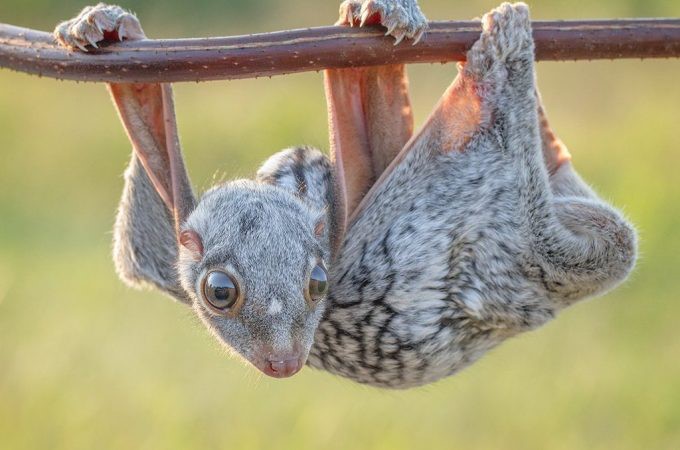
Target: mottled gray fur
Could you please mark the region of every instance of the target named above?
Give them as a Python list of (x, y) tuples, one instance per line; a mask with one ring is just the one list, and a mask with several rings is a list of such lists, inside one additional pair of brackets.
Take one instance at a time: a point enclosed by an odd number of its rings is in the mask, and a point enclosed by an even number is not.
[[(488, 115), (460, 152), (442, 148), (441, 130), (429, 127), (374, 192), (346, 232), (343, 245), (331, 264), (328, 241), (334, 227), (333, 171), (326, 157), (313, 148), (288, 149), (271, 157), (258, 172), (256, 181), (241, 180), (218, 186), (205, 193), (184, 225), (201, 234), (207, 252), (198, 263), (177, 249), (170, 216), (134, 156), (128, 170), (115, 232), (115, 259), (120, 276), (131, 285), (150, 283), (190, 305), (218, 338), (252, 361), (255, 343), (265, 341), (279, 347), (290, 346), (293, 338), (309, 346), (317, 329), (307, 364), (362, 382), (381, 387), (404, 388), (425, 384), (455, 373), (510, 336), (540, 326), (575, 301), (604, 292), (621, 282), (635, 265), (637, 235), (619, 212), (598, 198), (567, 162), (551, 175), (546, 168), (539, 130), (537, 90), (534, 77), (533, 44), (527, 6), (504, 4), (485, 16), (482, 35), (470, 52), (460, 75), (474, 81)], [(212, 313), (200, 300), (195, 286), (202, 273), (214, 266), (227, 267), (237, 273), (248, 294), (241, 315), (233, 320)], [(329, 264), (331, 286), (323, 319), (323, 306), (307, 309), (302, 294), (310, 266), (318, 257)], [(422, 17), (415, 0), (370, 0), (344, 3), (344, 10), (370, 3), (383, 13), (383, 22), (393, 20), (387, 10), (418, 11), (410, 17)], [(407, 20), (392, 31), (416, 37), (424, 28)], [(324, 214), (329, 225), (321, 240), (314, 237), (314, 225)], [(280, 314), (266, 313), (274, 300), (284, 305)]]
[(504, 4), (485, 16), (483, 34), (469, 52), (461, 75), (475, 81), (482, 102), (490, 114), (461, 152), (441, 148), (440, 130), (430, 128), (418, 138), (408, 153), (377, 189), (347, 232), (343, 247), (331, 270), (331, 289), (326, 315), (317, 333), (308, 364), (372, 385), (401, 388), (425, 384), (458, 371), (507, 338), (545, 323), (563, 308), (580, 299), (605, 292), (623, 280), (632, 269), (636, 255), (636, 233), (619, 212), (599, 199), (581, 180), (567, 161), (550, 177), (543, 160), (534, 72), (534, 49), (526, 4)]

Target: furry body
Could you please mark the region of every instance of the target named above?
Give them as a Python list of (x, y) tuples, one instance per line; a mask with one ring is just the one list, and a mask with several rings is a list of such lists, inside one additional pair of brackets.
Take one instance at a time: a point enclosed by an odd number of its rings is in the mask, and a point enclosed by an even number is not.
[[(601, 200), (575, 173), (565, 148), (551, 133), (541, 107), (534, 78), (533, 44), (527, 6), (505, 4), (484, 16), (482, 34), (467, 56), (458, 76), (420, 132), (414, 138), (403, 66), (328, 71), (326, 77), (332, 135), (338, 140), (330, 160), (313, 148), (288, 149), (273, 156), (259, 170), (255, 181), (241, 180), (218, 186), (205, 193), (178, 227), (195, 231), (202, 239), (201, 255), (190, 252), (173, 238), (173, 218), (134, 154), (128, 171), (115, 231), (115, 257), (119, 275), (131, 285), (151, 284), (190, 305), (219, 339), (258, 366), (271, 352), (309, 351), (308, 365), (379, 387), (404, 388), (430, 383), (460, 370), (509, 337), (536, 328), (579, 299), (603, 293), (623, 280), (635, 264), (636, 233), (619, 212)], [(347, 0), (341, 8), (341, 23), (367, 22), (376, 18), (398, 39), (420, 37), (426, 24), (415, 0)], [(238, 274), (246, 294), (243, 310), (233, 319), (212, 313), (201, 300), (199, 282), (208, 269), (218, 266)], [(331, 289), (325, 301), (311, 309), (305, 306), (302, 294), (314, 261), (327, 261)], [(69, 26), (57, 28), (62, 41), (69, 45)], [(315, 232), (319, 221), (328, 225), (322, 235)], [(73, 45), (89, 42), (88, 33)]]
[[(479, 122), (469, 134), (454, 140), (444, 132), (461, 129), (454, 123), (431, 121), (405, 148), (367, 196), (346, 233), (343, 244), (331, 268), (331, 287), (326, 314), (318, 329), (308, 364), (367, 384), (401, 388), (425, 384), (455, 373), (507, 338), (545, 323), (563, 308), (580, 299), (605, 292), (624, 279), (635, 264), (636, 233), (619, 212), (599, 199), (575, 172), (569, 161), (555, 162), (555, 152), (564, 151), (539, 116), (540, 106), (534, 79), (533, 44), (526, 5), (503, 5), (485, 16), (482, 36), (469, 53), (453, 86), (469, 86), (481, 109)], [(444, 95), (444, 101), (457, 95), (453, 88)]]

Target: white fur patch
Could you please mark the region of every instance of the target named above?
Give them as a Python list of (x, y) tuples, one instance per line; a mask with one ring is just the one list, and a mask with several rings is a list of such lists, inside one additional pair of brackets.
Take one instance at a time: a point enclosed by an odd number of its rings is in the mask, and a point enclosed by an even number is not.
[(274, 315), (279, 313), (282, 311), (282, 307), (281, 302), (277, 300), (273, 300), (270, 305), (268, 309), (268, 314), (270, 315)]

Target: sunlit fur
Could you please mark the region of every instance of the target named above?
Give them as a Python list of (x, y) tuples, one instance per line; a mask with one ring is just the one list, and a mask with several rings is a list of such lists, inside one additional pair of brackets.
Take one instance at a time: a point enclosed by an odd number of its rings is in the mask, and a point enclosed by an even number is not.
[[(541, 142), (530, 23), (526, 4), (504, 4), (484, 17), (482, 35), (471, 49), (458, 77), (474, 86), (479, 106), (479, 126), (463, 138), (445, 135), (442, 123), (431, 122), (380, 184), (374, 187), (368, 201), (346, 232), (340, 251), (331, 261), (329, 248), (338, 201), (333, 195), (333, 170), (325, 155), (308, 148), (288, 149), (269, 158), (253, 181), (235, 181), (208, 190), (183, 225), (199, 232), (206, 252), (200, 262), (182, 249), (179, 256), (170, 215), (134, 155), (128, 169), (114, 234), (114, 257), (119, 275), (132, 286), (150, 284), (190, 305), (219, 339), (253, 362), (256, 348), (264, 343), (276, 348), (288, 348), (296, 342), (308, 349), (316, 330), (308, 364), (365, 383), (383, 387), (404, 388), (428, 383), (454, 373), (509, 337), (540, 326), (575, 301), (602, 293), (623, 281), (635, 264), (636, 232), (617, 210), (600, 200), (578, 176), (568, 160), (549, 172), (546, 142)], [(245, 301), (236, 319), (213, 314), (197, 294), (201, 275), (213, 267), (232, 271), (244, 289)], [(325, 305), (309, 308), (302, 294), (310, 269), (322, 257), (329, 267), (330, 291)], [(390, 4), (418, 10), (415, 0), (367, 0), (389, 21)], [(323, 236), (314, 236), (319, 220), (329, 223)]]
[[(563, 308), (583, 298), (605, 292), (624, 280), (634, 265), (636, 254), (636, 233), (619, 212), (598, 198), (566, 160), (550, 175), (543, 160), (554, 160), (549, 142), (541, 142), (538, 114), (539, 106), (534, 74), (534, 51), (527, 5), (505, 3), (484, 16), (482, 35), (469, 52), (454, 85), (472, 86), (474, 92), (468, 101), (479, 102), (478, 125), (469, 134), (468, 117), (441, 117), (428, 123), (393, 170), (374, 189), (345, 236), (344, 245), (332, 268), (328, 312), (318, 331), (308, 363), (366, 384), (400, 388), (424, 384), (455, 373), (507, 338), (545, 323)], [(461, 94), (455, 89), (448, 91), (438, 111), (446, 112), (448, 96)], [(465, 129), (465, 138), (448, 135)]]

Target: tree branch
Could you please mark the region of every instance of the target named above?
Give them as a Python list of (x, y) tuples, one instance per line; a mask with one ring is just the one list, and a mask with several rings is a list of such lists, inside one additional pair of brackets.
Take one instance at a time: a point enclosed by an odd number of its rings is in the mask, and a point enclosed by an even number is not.
[[(190, 39), (147, 40), (106, 45), (87, 54), (69, 51), (57, 45), (51, 34), (0, 23), (0, 67), (55, 78), (84, 81), (115, 82), (167, 82), (246, 78), (343, 67), (378, 65), (393, 63), (426, 63), (464, 60), (466, 51), (479, 36), (481, 29), (479, 22), (463, 22), (433, 22), (421, 42), (414, 47), (409, 41), (394, 46), (392, 38), (383, 36), (383, 30), (375, 27), (360, 28), (324, 27), (240, 36)], [(631, 19), (626, 20), (534, 21), (533, 26), (537, 60), (579, 60), (633, 58), (663, 58), (680, 56), (680, 19)]]

